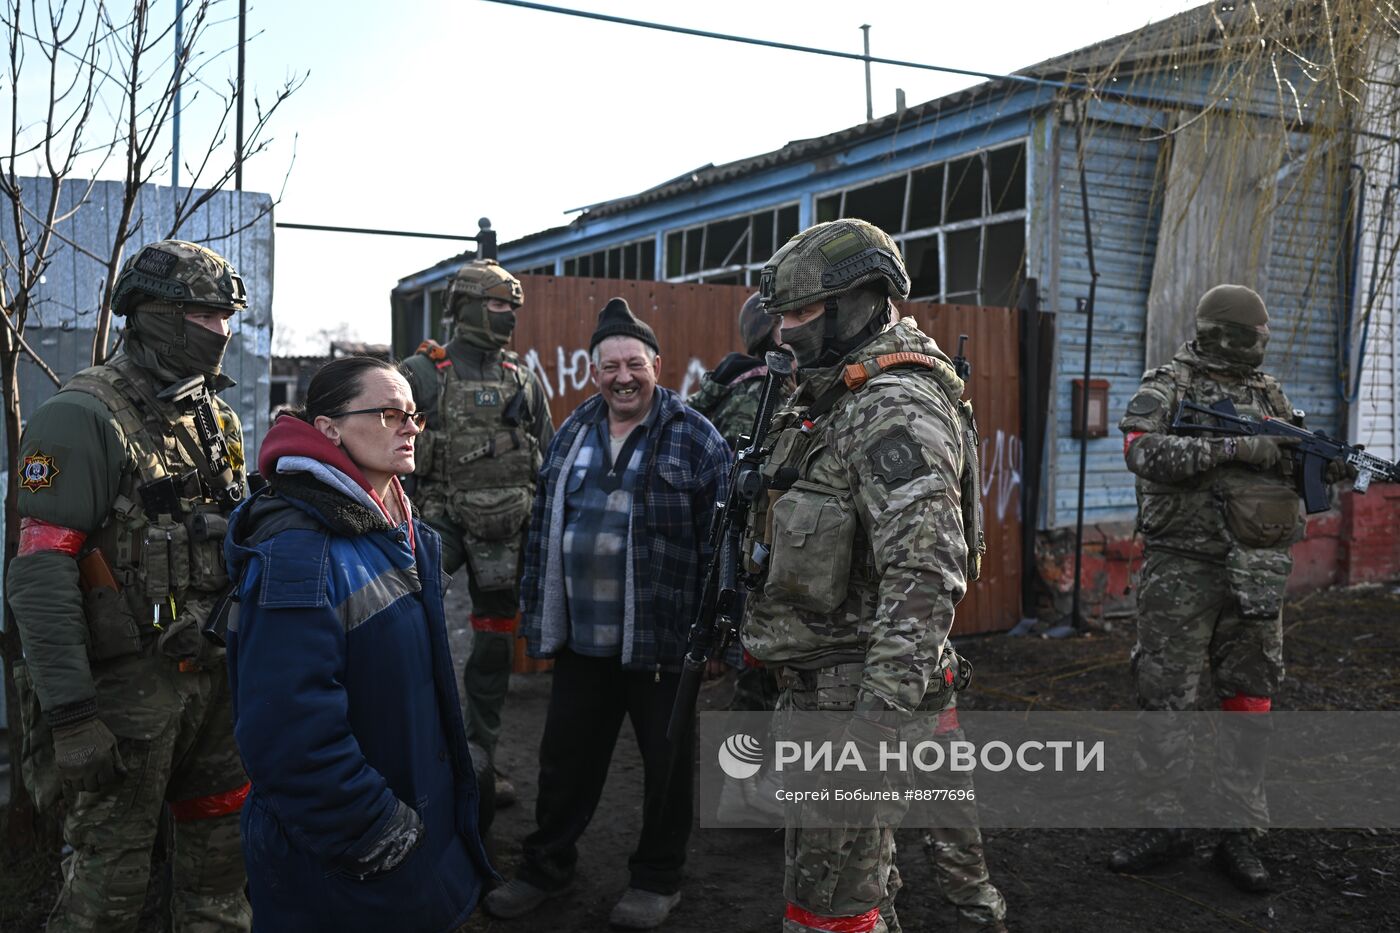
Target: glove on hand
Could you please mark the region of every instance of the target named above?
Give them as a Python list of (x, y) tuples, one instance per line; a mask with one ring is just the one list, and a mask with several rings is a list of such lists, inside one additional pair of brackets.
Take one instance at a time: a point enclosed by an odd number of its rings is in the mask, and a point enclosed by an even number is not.
[(1296, 438), (1258, 435), (1234, 438), (1235, 444), (1234, 459), (1239, 462), (1267, 469), (1277, 466), (1282, 456), (1283, 448), (1294, 446), (1299, 442)]
[(1355, 480), (1358, 475), (1357, 469), (1342, 459), (1336, 459), (1328, 462), (1324, 474), (1325, 481), (1329, 484), (1333, 484), (1348, 480)]
[(361, 880), (390, 871), (402, 863), (423, 838), (423, 824), (417, 812), (402, 801), (398, 801), (395, 811), (369, 851), (355, 863), (352, 869), (357, 878)]
[(116, 738), (100, 718), (94, 716), (79, 722), (51, 727), (57, 768), (65, 789), (71, 796), (80, 791), (95, 792), (113, 783), (126, 773), (117, 748)]

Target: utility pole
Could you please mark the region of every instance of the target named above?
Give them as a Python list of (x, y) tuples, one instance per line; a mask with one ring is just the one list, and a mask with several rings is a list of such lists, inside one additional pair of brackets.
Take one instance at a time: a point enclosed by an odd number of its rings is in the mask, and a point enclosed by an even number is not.
[(243, 191), (244, 116), (245, 47), (246, 43), (246, 0), (240, 0), (239, 4), (236, 103), (235, 191)]
[(871, 122), (873, 118), (873, 105), (871, 71), (870, 50), (870, 24), (865, 24), (860, 27), (863, 33), (866, 103), (866, 122)]
[(172, 147), (172, 212), (178, 219), (179, 203), (180, 130), (181, 108), (181, 79), (183, 59), (183, 11), (185, 0), (177, 0), (175, 25), (174, 90), (174, 97), (172, 127), (173, 138)]

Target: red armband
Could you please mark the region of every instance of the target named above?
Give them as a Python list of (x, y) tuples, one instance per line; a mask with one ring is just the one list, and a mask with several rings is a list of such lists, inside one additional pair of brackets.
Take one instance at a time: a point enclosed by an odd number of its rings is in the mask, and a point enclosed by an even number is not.
[(23, 517), (20, 526), (20, 538), (17, 556), (21, 556), (48, 551), (56, 551), (75, 558), (87, 538), (86, 533), (31, 517)]
[(1271, 711), (1271, 698), (1246, 694), (1241, 691), (1232, 697), (1222, 698), (1221, 707), (1222, 711), (1253, 713), (1263, 713)]
[(173, 802), (169, 804), (172, 817), (177, 822), (185, 822), (222, 816), (240, 811), (250, 790), (250, 782), (233, 789), (205, 796)]
[(1146, 432), (1136, 431), (1138, 432), (1130, 432), (1125, 435), (1123, 448), (1124, 456), (1126, 457), (1130, 447), (1137, 439), (1143, 436)]
[(834, 917), (818, 915), (806, 910), (795, 904), (788, 902), (785, 918), (812, 930), (828, 931), (826, 933), (872, 933), (880, 917), (878, 907), (860, 915)]

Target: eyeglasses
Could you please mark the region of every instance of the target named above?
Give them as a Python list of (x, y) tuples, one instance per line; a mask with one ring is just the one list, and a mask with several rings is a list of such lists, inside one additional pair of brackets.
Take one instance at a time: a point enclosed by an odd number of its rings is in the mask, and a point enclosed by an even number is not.
[(329, 415), (327, 417), (336, 418), (362, 414), (373, 414), (378, 415), (382, 426), (386, 428), (393, 427), (398, 430), (404, 428), (410, 420), (421, 430), (425, 427), (428, 416), (427, 411), (408, 412), (395, 407), (383, 407), (381, 408), (371, 408), (342, 412)]

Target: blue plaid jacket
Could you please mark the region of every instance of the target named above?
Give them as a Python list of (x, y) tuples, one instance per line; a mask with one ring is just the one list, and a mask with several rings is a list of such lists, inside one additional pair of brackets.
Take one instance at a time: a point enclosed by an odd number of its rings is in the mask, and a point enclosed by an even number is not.
[[(630, 585), (631, 609), (624, 634), (622, 661), (625, 669), (678, 670), (710, 555), (708, 536), (716, 502), (726, 495), (731, 452), (727, 443), (707, 420), (682, 403), (676, 392), (657, 386), (659, 409), (633, 498), (630, 526)], [(523, 620), (521, 631), (531, 657), (553, 657), (567, 644), (568, 623), (560, 545), (562, 538), (562, 479), (579, 446), (582, 431), (608, 415), (602, 396), (594, 395), (577, 408), (557, 431), (547, 449), (534, 498), (521, 590)]]

